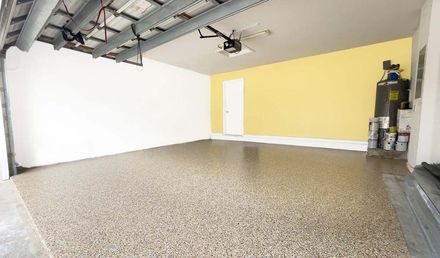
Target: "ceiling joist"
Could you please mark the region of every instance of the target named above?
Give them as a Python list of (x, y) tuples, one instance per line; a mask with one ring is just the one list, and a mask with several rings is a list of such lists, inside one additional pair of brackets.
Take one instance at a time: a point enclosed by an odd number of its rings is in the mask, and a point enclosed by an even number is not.
[[(64, 17), (69, 17), (69, 13), (68, 15), (65, 11), (59, 10), (55, 13)], [(114, 33), (119, 33), (120, 31), (108, 26), (107, 25), (106, 29), (111, 32)], [(91, 21), (85, 26), (96, 26), (98, 29), (98, 27), (95, 21)], [(59, 27), (60, 32), (62, 28), (63, 27)], [(52, 26), (46, 26), (49, 27), (54, 27)]]
[(159, 7), (163, 4), (161, 4), (154, 0), (145, 0), (155, 7)]
[(0, 2), (0, 50), (4, 50), (3, 49), (5, 45), (9, 28), (9, 26), (13, 17), (14, 10), (16, 5), (14, 1), (4, 1)]
[[(85, 50), (95, 58), (112, 56), (117, 62), (126, 61), (140, 52), (144, 52), (198, 29), (269, 0), (148, 0), (142, 0), (150, 3), (147, 8), (148, 12), (139, 18), (136, 9), (130, 7), (139, 0), (125, 0), (117, 5), (117, 9), (110, 4), (115, 0), (72, 0), (69, 4), (73, 6), (74, 13), (68, 13), (67, 7), (63, 9), (62, 0), (14, 0), (14, 2), (25, 8), (26, 12), (19, 8), (15, 17), (10, 15), (7, 23), (10, 28), (6, 28), (1, 32), (3, 40), (15, 45), (23, 51), (28, 51), (35, 40), (44, 37), (43, 42), (53, 43), (54, 49), (58, 50), (64, 47)], [(67, 42), (62, 35), (67, 32), (73, 35), (78, 35), (80, 31), (82, 36), (87, 44), (81, 45), (82, 41), (78, 42)], [(106, 30), (105, 41), (99, 32), (102, 28)], [(155, 31), (146, 38), (139, 36), (149, 31)], [(98, 21), (97, 15), (102, 16), (103, 9), (108, 15)], [(54, 15), (61, 15), (68, 18), (67, 22)], [(113, 34), (107, 41), (107, 30)], [(31, 7), (23, 5), (26, 3), (33, 3)], [(136, 45), (130, 42), (137, 39), (138, 41)], [(2, 19), (5, 12), (2, 7)], [(112, 27), (105, 26), (110, 22)], [(13, 8), (8, 12), (13, 13)], [(175, 20), (183, 17), (183, 20)], [(93, 42), (87, 43), (88, 39)]]
[(10, 38), (12, 38), (18, 36), (20, 34), (21, 30), (17, 30), (15, 31), (9, 32), (7, 35), (8, 40)]
[(16, 5), (19, 5), (31, 3), (34, 1), (32, 0), (17, 0)]
[[(199, 15), (173, 27), (168, 30), (140, 43), (141, 52), (145, 52), (173, 40), (186, 34), (207, 26), (218, 21), (242, 11), (264, 2), (268, 0), (230, 0), (230, 1), (220, 4)], [(135, 46), (116, 55), (116, 62), (121, 62), (137, 55), (139, 50)]]
[(12, 18), (11, 21), (11, 23), (9, 24), (14, 25), (19, 24), (25, 22), (27, 18), (28, 15), (26, 14), (24, 15)]
[[(140, 34), (146, 31), (155, 27), (162, 22), (171, 17), (183, 11), (183, 10), (200, 1), (201, 0), (170, 0), (164, 4), (155, 11), (147, 15), (135, 23), (136, 33)], [(123, 44), (135, 37), (132, 30), (131, 26), (122, 31), (122, 32), (112, 37), (108, 40), (107, 44), (102, 44), (96, 47), (92, 54), (94, 58), (101, 56)]]

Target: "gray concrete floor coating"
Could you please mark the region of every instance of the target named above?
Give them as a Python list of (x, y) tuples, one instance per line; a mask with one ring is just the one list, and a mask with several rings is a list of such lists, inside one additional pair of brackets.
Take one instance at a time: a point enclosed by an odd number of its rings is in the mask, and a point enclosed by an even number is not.
[(54, 257), (89, 257), (93, 256), (114, 257), (158, 257), (166, 256), (189, 257), (223, 256), (236, 257), (285, 256), (308, 257), (356, 257), (360, 256), (407, 257), (408, 252), (398, 220), (388, 198), (382, 178), (383, 173), (406, 175), (406, 170), (404, 161), (366, 158), (365, 153), (359, 152), (236, 142), (212, 141), (207, 140), (49, 166), (34, 168), (12, 178), (16, 185), (44, 241)]
[(19, 194), (12, 181), (0, 181), (0, 257), (18, 257), (22, 258), (27, 257), (48, 257), (49, 253), (43, 244), (32, 220)]

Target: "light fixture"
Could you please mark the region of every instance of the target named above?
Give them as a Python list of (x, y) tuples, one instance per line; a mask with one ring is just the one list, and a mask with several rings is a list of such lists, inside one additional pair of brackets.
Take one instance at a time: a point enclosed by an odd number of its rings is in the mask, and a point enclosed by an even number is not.
[(254, 33), (244, 36), (241, 37), (241, 40), (247, 40), (263, 37), (268, 36), (272, 33), (271, 32), (270, 30), (265, 30), (258, 32)]

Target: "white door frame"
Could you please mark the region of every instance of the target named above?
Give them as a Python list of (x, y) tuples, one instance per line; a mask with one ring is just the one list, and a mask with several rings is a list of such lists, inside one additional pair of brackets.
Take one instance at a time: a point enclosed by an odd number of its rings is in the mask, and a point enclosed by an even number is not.
[(223, 134), (226, 135), (226, 122), (225, 109), (226, 105), (225, 82), (237, 81), (241, 81), (242, 82), (243, 90), (243, 98), (242, 102), (243, 106), (243, 114), (242, 123), (243, 121), (242, 129), (242, 133), (238, 135), (244, 135), (244, 108), (245, 94), (244, 81), (244, 77), (230, 80), (225, 80), (222, 85), (223, 87), (222, 92), (223, 90), (223, 110), (222, 108), (223, 115), (222, 113), (223, 119)]

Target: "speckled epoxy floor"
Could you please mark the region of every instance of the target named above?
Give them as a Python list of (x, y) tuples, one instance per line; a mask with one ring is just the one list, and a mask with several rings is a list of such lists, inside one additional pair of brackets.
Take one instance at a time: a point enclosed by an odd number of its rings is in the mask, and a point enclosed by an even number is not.
[(356, 152), (208, 140), (147, 150), (32, 169), (13, 178), (41, 234), (52, 254), (56, 257), (116, 256), (121, 257), (168, 256), (189, 257), (224, 256), (241, 257), (284, 256), (313, 257), (344, 256), (371, 256), (406, 257), (408, 253), (398, 220), (388, 199), (382, 177), (383, 173), (406, 174), (405, 164), (401, 161), (366, 158), (364, 153)]

